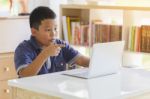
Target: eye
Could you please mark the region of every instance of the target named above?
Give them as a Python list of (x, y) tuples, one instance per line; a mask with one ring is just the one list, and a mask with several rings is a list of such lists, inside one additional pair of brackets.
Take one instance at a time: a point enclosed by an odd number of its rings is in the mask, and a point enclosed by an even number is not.
[(55, 26), (54, 30), (57, 31), (57, 28)]
[(57, 32), (57, 28), (53, 28), (53, 29), (48, 28), (44, 30), (47, 32), (51, 32), (49, 33), (53, 32)]
[(49, 32), (53, 31), (50, 29), (45, 29), (45, 31)]

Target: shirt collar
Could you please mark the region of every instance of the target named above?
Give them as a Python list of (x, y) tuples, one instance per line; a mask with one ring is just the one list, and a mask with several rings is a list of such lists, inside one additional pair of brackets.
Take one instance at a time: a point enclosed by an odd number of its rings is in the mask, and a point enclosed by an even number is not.
[(41, 46), (40, 46), (35, 38), (36, 37), (31, 36), (30, 39), (30, 41), (33, 46), (36, 50), (42, 50)]

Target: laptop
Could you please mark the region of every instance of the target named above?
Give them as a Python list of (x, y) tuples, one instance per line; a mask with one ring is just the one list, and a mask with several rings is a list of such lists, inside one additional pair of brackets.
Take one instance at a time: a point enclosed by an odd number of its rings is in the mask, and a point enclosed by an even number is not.
[(86, 78), (86, 79), (91, 78), (102, 76), (103, 76), (116, 73), (118, 72), (120, 67), (121, 67), (122, 63), (122, 58), (124, 47), (125, 42), (123, 41), (117, 41), (113, 42), (99, 43), (94, 44), (92, 50), (92, 52), (90, 60), (89, 68), (85, 68), (77, 70), (76, 69), (74, 73), (72, 70), (72, 72), (68, 71), (64, 72), (65, 75), (68, 75), (77, 77)]

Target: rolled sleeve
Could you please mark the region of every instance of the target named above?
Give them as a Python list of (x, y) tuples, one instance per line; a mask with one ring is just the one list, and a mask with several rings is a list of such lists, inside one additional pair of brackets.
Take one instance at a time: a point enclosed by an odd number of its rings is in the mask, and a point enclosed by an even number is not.
[(26, 49), (28, 48), (20, 47), (22, 46), (18, 47), (15, 51), (15, 57), (14, 62), (15, 60), (15, 65), (17, 72), (18, 74), (20, 70), (27, 67), (32, 61), (32, 55), (31, 57), (32, 53), (28, 50)]

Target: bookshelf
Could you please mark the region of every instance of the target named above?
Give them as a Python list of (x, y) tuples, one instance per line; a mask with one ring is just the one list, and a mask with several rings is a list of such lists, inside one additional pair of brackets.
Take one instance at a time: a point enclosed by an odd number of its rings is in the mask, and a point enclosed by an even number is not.
[[(100, 25), (101, 24), (122, 26), (121, 31), (121, 39), (118, 40), (124, 40), (126, 41), (125, 46), (125, 54), (126, 52), (125, 57), (130, 56), (130, 57), (134, 56), (135, 58), (131, 59), (131, 60), (136, 61), (136, 59), (137, 57), (140, 61), (143, 61), (143, 56), (145, 59), (145, 55), (147, 57), (146, 60), (150, 59), (150, 55), (148, 51), (146, 52), (138, 51), (134, 50), (130, 50), (130, 46), (128, 45), (132, 45), (130, 39), (132, 39), (132, 43), (134, 38), (130, 38), (131, 33), (131, 27), (135, 26), (140, 27), (141, 27), (144, 25), (150, 25), (150, 7), (148, 6), (133, 6), (129, 5), (111, 4), (91, 5), (84, 5), (70, 4), (68, 5), (61, 5), (60, 8), (60, 23), (61, 21), (60, 31), (62, 31), (61, 37), (62, 39), (64, 35), (64, 31), (62, 20), (62, 16), (70, 17), (71, 16), (79, 17), (82, 24), (83, 23), (88, 23), (89, 28), (88, 30), (88, 34), (89, 38), (88, 40), (89, 44), (88, 45), (90, 49), (92, 45), (93, 27), (92, 28), (93, 21), (97, 20), (101, 21)], [(85, 46), (84, 44), (80, 44), (80, 46)], [(138, 43), (136, 42), (138, 44), (142, 42), (140, 41), (138, 41)], [(142, 65), (142, 63), (140, 62), (141, 64), (135, 64), (138, 65)], [(132, 64), (132, 63), (136, 63), (132, 61), (131, 66)], [(140, 46), (141, 49), (141, 45), (137, 45)], [(72, 44), (75, 45), (77, 44)], [(148, 45), (147, 43), (146, 45)], [(149, 43), (149, 40), (148, 41)], [(129, 54), (131, 55), (128, 55)]]

